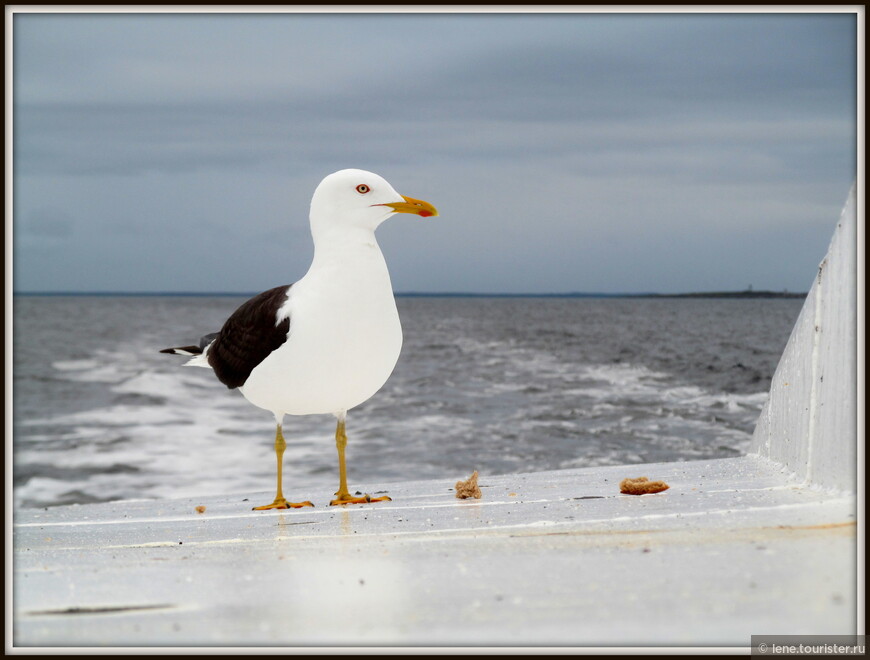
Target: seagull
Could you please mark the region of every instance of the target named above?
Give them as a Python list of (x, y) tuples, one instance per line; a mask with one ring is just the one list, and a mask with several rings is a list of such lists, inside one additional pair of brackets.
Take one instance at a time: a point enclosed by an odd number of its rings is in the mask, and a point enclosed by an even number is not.
[(197, 345), (163, 349), (159, 352), (192, 357), (185, 365), (211, 368), (219, 380), (231, 389), (238, 389), (250, 403), (273, 414), (276, 422), (277, 493), (273, 502), (253, 510), (300, 508), (313, 503), (286, 501), (282, 491), (283, 453), (287, 445), (282, 430), (285, 415), (333, 414), (337, 421), (335, 436), (339, 468), (339, 487), (331, 506), (391, 500), (387, 497), (355, 497), (348, 491), (345, 460), (347, 412), (372, 397), (387, 381), (397, 362), (402, 346), (403, 336), (388, 269), (374, 233), (379, 225), (397, 213), (429, 217), (439, 215), (435, 207), (427, 202), (401, 195), (380, 175), (357, 169), (345, 169), (326, 176), (315, 190), (310, 207), (310, 226), (315, 249), (312, 263), (304, 277), (291, 285), (274, 287), (244, 302), (226, 321), (220, 331), (203, 336)]

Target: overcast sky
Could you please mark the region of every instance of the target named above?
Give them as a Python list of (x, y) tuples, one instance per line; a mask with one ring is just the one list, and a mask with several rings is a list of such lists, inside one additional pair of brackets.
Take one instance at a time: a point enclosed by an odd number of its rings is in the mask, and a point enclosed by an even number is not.
[(312, 191), (325, 175), (348, 166), (376, 171), (404, 195), (425, 199), (439, 207), (440, 218), (394, 217), (377, 231), (397, 292), (670, 292), (754, 289), (807, 291), (856, 174), (856, 14), (561, 15), (49, 14), (14, 14), (14, 286), (16, 291), (142, 291), (255, 292), (302, 277), (313, 255), (307, 215)]

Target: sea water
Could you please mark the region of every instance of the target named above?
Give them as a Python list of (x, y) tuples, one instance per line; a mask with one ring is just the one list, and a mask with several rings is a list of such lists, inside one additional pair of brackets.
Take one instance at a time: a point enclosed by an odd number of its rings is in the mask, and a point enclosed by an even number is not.
[[(537, 298), (400, 297), (398, 303), (406, 342), (392, 378), (372, 399), (347, 414), (349, 486), (418, 479), (443, 479), (447, 488), (476, 469), (484, 475), (578, 467), (738, 456), (746, 451), (774, 371), (802, 305), (801, 299)], [(198, 342), (199, 336), (216, 331), (244, 297), (182, 297), (18, 296), (13, 307), (13, 370), (14, 490), (16, 507), (37, 507), (127, 499), (261, 493), (265, 503), (274, 494), (274, 418), (216, 380), (210, 370), (183, 367), (184, 358), (158, 353), (159, 349)], [(290, 498), (329, 500), (338, 483), (333, 417), (321, 415), (285, 418), (284, 492)]]

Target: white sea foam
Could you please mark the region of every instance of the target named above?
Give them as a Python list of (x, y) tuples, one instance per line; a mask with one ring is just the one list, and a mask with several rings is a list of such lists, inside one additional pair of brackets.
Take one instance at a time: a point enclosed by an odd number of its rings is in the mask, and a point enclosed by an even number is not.
[(102, 368), (102, 364), (96, 360), (90, 359), (85, 360), (76, 360), (56, 361), (52, 363), (53, 368), (62, 371), (77, 371), (88, 370), (92, 371)]

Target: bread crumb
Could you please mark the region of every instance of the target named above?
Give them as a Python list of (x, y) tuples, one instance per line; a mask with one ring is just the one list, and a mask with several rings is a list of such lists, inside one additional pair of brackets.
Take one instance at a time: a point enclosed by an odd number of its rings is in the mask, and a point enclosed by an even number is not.
[(475, 498), (480, 499), (482, 496), (481, 490), (478, 486), (478, 472), (475, 470), (468, 480), (464, 481), (457, 481), (455, 487), (455, 496), (460, 499)]
[(206, 509), (206, 506), (202, 505), (200, 505), (195, 507), (195, 511), (199, 514), (205, 513)]
[(620, 483), (620, 492), (623, 494), (640, 495), (661, 492), (670, 488), (664, 481), (651, 481), (646, 477), (633, 478), (629, 478), (623, 479)]

